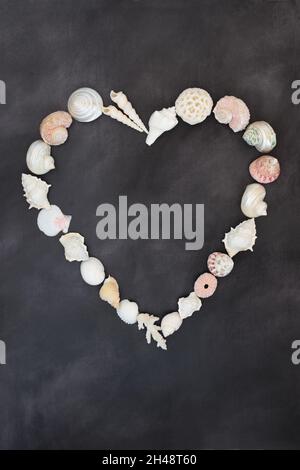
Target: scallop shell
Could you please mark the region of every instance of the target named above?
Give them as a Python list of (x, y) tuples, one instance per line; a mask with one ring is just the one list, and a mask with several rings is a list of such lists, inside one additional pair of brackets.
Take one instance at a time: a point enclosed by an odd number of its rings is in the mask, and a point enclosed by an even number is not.
[(109, 276), (104, 282), (104, 283), (99, 292), (99, 295), (102, 300), (107, 302), (116, 309), (120, 302), (120, 300), (119, 287), (117, 282), (114, 277)]
[(253, 251), (253, 247), (255, 243), (256, 238), (256, 230), (255, 219), (251, 218), (241, 223), (235, 228), (231, 228), (230, 232), (226, 233), (223, 242), (225, 246), (226, 250), (230, 257), (234, 256), (239, 252), (248, 250)]
[(116, 103), (119, 108), (139, 127), (146, 133), (148, 133), (148, 131), (140, 118), (125, 94), (121, 91), (120, 92), (116, 92), (112, 90), (110, 93), (110, 97), (113, 102)]
[(207, 298), (211, 297), (214, 293), (217, 287), (218, 282), (216, 277), (213, 274), (209, 273), (202, 273), (197, 279), (194, 284), (194, 291), (198, 297), (203, 298)]
[(68, 103), (68, 110), (71, 116), (76, 120), (80, 122), (90, 122), (95, 120), (101, 116), (102, 112), (103, 102), (101, 97), (98, 92), (93, 89), (87, 87), (83, 87), (78, 89), (73, 92), (69, 98)]
[(73, 233), (71, 232), (67, 234), (60, 237), (59, 241), (63, 246), (65, 250), (65, 257), (69, 262), (76, 261), (86, 261), (89, 257), (86, 245), (84, 243), (84, 237), (77, 233)]
[(224, 277), (228, 275), (232, 270), (234, 266), (234, 263), (231, 257), (224, 253), (218, 252), (214, 252), (208, 256), (207, 265), (209, 270), (214, 276), (219, 277)]
[(250, 218), (253, 218), (261, 216), (267, 216), (267, 204), (264, 200), (266, 193), (265, 188), (261, 185), (257, 183), (254, 183), (247, 186), (242, 197), (241, 204), (241, 209), (244, 214), (245, 215)]
[(51, 185), (49, 185), (41, 179), (31, 175), (27, 174), (22, 174), (22, 184), (24, 191), (24, 195), (29, 205), (29, 209), (34, 208), (38, 209), (49, 208), (50, 204), (47, 197), (48, 192)]
[(200, 299), (195, 293), (196, 292), (191, 292), (188, 297), (183, 297), (178, 300), (178, 312), (181, 318), (184, 319), (190, 317), (194, 312), (199, 311), (202, 305), (202, 303)]
[(126, 323), (129, 324), (133, 324), (137, 322), (137, 319), (139, 312), (137, 303), (136, 303), (126, 299), (121, 301), (117, 307), (117, 313), (120, 318)]
[(254, 146), (259, 152), (268, 152), (272, 150), (276, 145), (276, 136), (275, 132), (269, 123), (262, 121), (258, 121), (250, 124), (247, 128), (244, 134), (243, 133), (243, 138), (250, 146)]
[(50, 153), (52, 148), (42, 140), (37, 140), (31, 144), (27, 152), (26, 159), (27, 166), (29, 170), (33, 173), (37, 175), (41, 175), (46, 173), (55, 168), (54, 160)]
[(72, 118), (68, 112), (62, 111), (58, 111), (49, 115), (43, 119), (40, 126), (40, 130), (41, 136), (44, 142), (50, 145), (54, 145), (54, 146), (63, 144), (68, 138), (68, 133), (67, 128), (69, 128), (72, 122)]
[(92, 286), (100, 285), (103, 281), (105, 278), (105, 274), (104, 267), (100, 260), (97, 259), (97, 258), (91, 257), (86, 260), (81, 262), (80, 267), (81, 276), (86, 283)]
[(39, 229), (46, 235), (51, 237), (56, 235), (60, 232), (67, 233), (68, 231), (71, 220), (72, 217), (64, 215), (59, 207), (55, 205), (51, 205), (48, 209), (42, 209), (39, 213), (37, 219), (37, 224)]
[(160, 135), (167, 131), (168, 131), (175, 127), (178, 123), (176, 116), (175, 107), (171, 107), (169, 108), (164, 108), (159, 111), (155, 111), (151, 116), (149, 120), (149, 133), (146, 140), (147, 145), (152, 145)]
[(238, 132), (246, 128), (249, 123), (250, 117), (250, 113), (248, 108), (246, 104), (240, 99), (233, 96), (223, 96), (217, 103), (213, 111), (217, 121), (223, 124), (229, 124), (229, 126), (234, 132)]
[(167, 337), (171, 335), (176, 331), (179, 329), (182, 324), (183, 321), (181, 317), (178, 312), (173, 312), (164, 316), (161, 322), (161, 329), (164, 337)]
[(274, 182), (278, 178), (280, 174), (280, 166), (279, 161), (274, 157), (265, 155), (258, 158), (251, 163), (249, 167), (249, 170), (251, 177), (260, 183), (266, 184)]
[(111, 117), (111, 118), (116, 120), (138, 131), (139, 132), (143, 132), (143, 130), (132, 121), (123, 113), (114, 106), (110, 105), (111, 106), (103, 107), (102, 109), (104, 114)]
[(197, 124), (203, 121), (210, 115), (212, 110), (213, 104), (212, 98), (206, 90), (199, 88), (188, 88), (181, 93), (176, 100), (175, 107), (177, 115), (181, 117), (181, 119), (191, 125)]

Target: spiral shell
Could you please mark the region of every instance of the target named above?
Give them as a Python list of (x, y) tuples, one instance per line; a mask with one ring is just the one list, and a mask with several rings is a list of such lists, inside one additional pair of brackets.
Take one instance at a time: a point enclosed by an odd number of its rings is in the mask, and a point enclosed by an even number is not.
[(241, 200), (241, 209), (244, 214), (249, 218), (253, 218), (261, 216), (267, 216), (267, 204), (264, 200), (266, 193), (265, 188), (261, 185), (257, 183), (254, 183), (247, 186)]
[(109, 276), (104, 282), (99, 292), (99, 295), (102, 300), (107, 302), (116, 309), (120, 302), (120, 296), (118, 283), (117, 283), (116, 279), (111, 276)]
[(253, 218), (245, 221), (241, 223), (235, 228), (231, 228), (230, 232), (226, 233), (223, 242), (225, 246), (226, 250), (230, 257), (234, 256), (239, 252), (248, 250), (253, 251), (253, 247), (255, 243), (256, 238), (256, 230), (255, 219)]
[(29, 209), (33, 208), (40, 209), (46, 209), (50, 208), (50, 204), (47, 197), (48, 192), (51, 185), (49, 185), (41, 179), (36, 177), (29, 174), (22, 174), (22, 184), (24, 191), (24, 195), (29, 205)]
[(204, 273), (199, 276), (195, 282), (194, 287), (194, 291), (198, 297), (202, 298), (206, 298), (211, 297), (214, 293), (217, 287), (217, 283), (218, 283), (217, 279), (213, 274), (209, 273)]
[(61, 236), (59, 240), (63, 246), (65, 250), (65, 257), (69, 262), (76, 261), (86, 261), (89, 257), (86, 245), (84, 243), (84, 237), (78, 233), (74, 233), (70, 232), (65, 235)]
[(229, 126), (234, 132), (238, 132), (246, 128), (249, 122), (250, 118), (250, 113), (248, 108), (246, 104), (240, 99), (233, 96), (225, 96), (218, 101), (213, 111), (217, 121), (223, 124), (229, 124)]
[(110, 106), (104, 107), (102, 109), (103, 113), (108, 116), (138, 131), (139, 132), (143, 132), (143, 131), (139, 126), (129, 119), (129, 117), (127, 116), (121, 111), (114, 106), (112, 105), (108, 105)]
[(147, 145), (152, 145), (160, 135), (164, 134), (163, 133), (172, 129), (177, 125), (178, 121), (176, 117), (175, 106), (170, 108), (164, 108), (161, 110), (153, 112), (149, 120), (149, 132), (146, 141)]
[(280, 174), (280, 166), (279, 161), (274, 157), (265, 155), (258, 158), (251, 163), (249, 167), (249, 171), (253, 179), (260, 183), (266, 184), (274, 182), (278, 178)]
[(98, 92), (90, 88), (84, 87), (74, 91), (69, 98), (68, 103), (68, 110), (71, 116), (76, 120), (80, 122), (90, 122), (95, 120), (101, 116), (102, 112), (103, 102), (101, 97)]
[(181, 119), (191, 125), (197, 124), (205, 120), (207, 116), (211, 114), (213, 103), (212, 98), (206, 90), (199, 88), (188, 88), (181, 93), (176, 100), (175, 107), (177, 115), (181, 117)]
[(243, 135), (243, 139), (251, 146), (253, 146), (260, 152), (268, 152), (272, 150), (276, 145), (277, 141), (276, 140), (276, 135), (274, 130), (268, 122), (262, 121), (258, 121), (250, 124)]
[(37, 175), (42, 175), (55, 168), (54, 160), (50, 153), (52, 148), (42, 140), (37, 140), (31, 144), (27, 152), (26, 159), (27, 166), (29, 170), (33, 173)]
[(179, 329), (182, 324), (183, 321), (181, 317), (178, 312), (173, 312), (164, 316), (161, 322), (161, 329), (164, 337), (168, 337), (169, 336)]
[(219, 277), (224, 277), (228, 275), (232, 270), (234, 266), (234, 263), (231, 257), (224, 253), (218, 252), (214, 252), (208, 256), (207, 265), (209, 270), (214, 276)]
[(68, 136), (68, 132), (67, 130), (70, 126), (72, 122), (72, 118), (68, 112), (62, 111), (56, 111), (43, 119), (40, 126), (40, 130), (41, 136), (44, 142), (50, 145), (54, 145), (54, 146), (63, 144), (67, 140)]
[(121, 91), (120, 92), (116, 92), (112, 90), (110, 93), (110, 97), (113, 102), (116, 103), (119, 108), (139, 127), (146, 133), (148, 133), (148, 131), (140, 118), (125, 94)]

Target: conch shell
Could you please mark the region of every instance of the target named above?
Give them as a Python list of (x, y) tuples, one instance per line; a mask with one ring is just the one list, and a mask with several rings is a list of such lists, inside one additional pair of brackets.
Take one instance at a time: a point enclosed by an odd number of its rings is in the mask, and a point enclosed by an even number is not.
[(70, 114), (64, 111), (58, 111), (49, 115), (43, 119), (40, 126), (40, 130), (41, 136), (45, 143), (56, 146), (62, 144), (66, 141), (68, 137), (68, 133), (67, 128), (69, 128), (72, 123), (72, 118)]
[(60, 232), (67, 233), (68, 231), (71, 220), (72, 217), (64, 215), (59, 207), (55, 205), (51, 205), (48, 209), (43, 209), (38, 213), (37, 222), (38, 228), (46, 235), (51, 237), (56, 235)]
[(115, 278), (109, 276), (104, 282), (99, 292), (99, 295), (102, 300), (107, 302), (116, 309), (120, 302), (120, 297), (119, 288), (118, 284)]
[(74, 91), (69, 98), (68, 103), (68, 110), (71, 116), (76, 120), (80, 122), (90, 122), (95, 120), (101, 116), (102, 112), (103, 102), (101, 97), (98, 92), (93, 89), (87, 87), (83, 87)]
[(149, 120), (149, 133), (146, 140), (147, 145), (152, 145), (159, 136), (165, 132), (170, 130), (176, 126), (178, 122), (176, 116), (175, 107), (171, 107), (169, 108), (164, 108), (159, 111), (155, 111), (151, 116)]
[(31, 175), (27, 174), (22, 174), (22, 184), (24, 191), (24, 195), (29, 205), (29, 209), (33, 208), (40, 209), (46, 209), (50, 208), (50, 204), (47, 197), (48, 192), (51, 185), (49, 185), (41, 179)]
[(245, 215), (250, 218), (253, 218), (261, 216), (267, 216), (267, 204), (264, 200), (266, 194), (266, 190), (262, 185), (257, 183), (254, 183), (247, 186), (241, 200), (241, 209), (244, 214)]
[(234, 132), (238, 132), (246, 128), (249, 122), (250, 118), (250, 113), (248, 108), (246, 104), (240, 99), (236, 97), (232, 96), (223, 96), (217, 103), (213, 111), (217, 121), (223, 124), (229, 124), (229, 126)]
[(61, 236), (59, 240), (63, 246), (65, 250), (65, 257), (69, 262), (76, 261), (86, 261), (89, 257), (86, 245), (84, 243), (84, 237), (78, 233), (74, 233), (70, 232), (65, 235)]
[(197, 124), (205, 120), (211, 113), (213, 105), (213, 101), (211, 97), (207, 91), (203, 89), (199, 88), (188, 88), (181, 93), (176, 100), (175, 107), (177, 115), (181, 117), (181, 119), (191, 125)]
[(276, 135), (274, 130), (268, 122), (262, 121), (258, 121), (250, 124), (243, 135), (243, 139), (251, 146), (253, 146), (260, 152), (268, 152), (272, 150), (276, 145)]
[(54, 160), (50, 153), (52, 148), (42, 140), (37, 140), (31, 144), (27, 152), (26, 159), (27, 166), (29, 170), (33, 173), (37, 175), (41, 175), (46, 173), (55, 168)]
[(256, 238), (256, 230), (255, 219), (251, 218), (241, 223), (235, 228), (231, 228), (230, 232), (226, 233), (223, 242), (225, 246), (226, 250), (230, 257), (234, 256), (239, 252), (248, 250), (253, 251), (253, 247), (255, 243)]
[(171, 335), (176, 331), (179, 329), (182, 324), (183, 321), (181, 317), (178, 312), (173, 312), (164, 316), (161, 322), (161, 327), (164, 337), (167, 337)]
[(267, 155), (265, 155), (258, 158), (251, 163), (249, 167), (249, 171), (253, 179), (261, 183), (265, 184), (274, 182), (278, 178), (280, 174), (280, 165), (278, 160), (274, 157)]
[(110, 97), (113, 102), (116, 103), (119, 108), (139, 127), (146, 133), (148, 133), (147, 129), (140, 118), (125, 94), (121, 91), (120, 92), (116, 92), (112, 90), (110, 93)]
[(181, 318), (184, 319), (190, 317), (194, 312), (199, 311), (202, 305), (202, 303), (200, 299), (196, 294), (195, 292), (191, 292), (188, 297), (183, 297), (178, 300), (178, 312)]
[(123, 113), (114, 106), (112, 105), (108, 105), (110, 106), (104, 107), (102, 109), (103, 113), (108, 116), (138, 131), (139, 132), (143, 132), (143, 130), (136, 124), (132, 121)]

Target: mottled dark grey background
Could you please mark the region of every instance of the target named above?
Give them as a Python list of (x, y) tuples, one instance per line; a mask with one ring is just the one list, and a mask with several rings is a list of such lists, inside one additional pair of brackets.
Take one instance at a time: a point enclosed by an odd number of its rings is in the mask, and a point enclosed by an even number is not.
[[(300, 1), (246, 1), (130, 0), (125, 1), (78, 0), (0, 0), (0, 78), (7, 82), (7, 105), (0, 105), (1, 239), (0, 288), (0, 338), (7, 343), (7, 366), (0, 366), (0, 448), (69, 449), (295, 448), (300, 447), (300, 368), (291, 364), (291, 342), (300, 338), (299, 281), (300, 108), (291, 104), (291, 82), (299, 77)], [(226, 94), (233, 94), (247, 101), (253, 118), (269, 120), (278, 132), (278, 144), (273, 153), (282, 163), (282, 177), (266, 189), (270, 215), (257, 221), (258, 237), (254, 252), (238, 254), (233, 274), (221, 281), (214, 297), (168, 341), (168, 353), (147, 345), (142, 332), (121, 322), (111, 308), (98, 300), (98, 289), (82, 283), (78, 263), (66, 263), (58, 238), (47, 238), (36, 227), (37, 210), (28, 211), (20, 183), (27, 147), (39, 137), (38, 128), (42, 116), (65, 107), (70, 92), (81, 86), (95, 87), (108, 104), (110, 89), (125, 90), (146, 123), (153, 110), (172, 105), (180, 91), (192, 85), (207, 88), (215, 100)], [(150, 148), (145, 145), (143, 136), (104, 116), (90, 124), (73, 123), (68, 143), (52, 151), (58, 168), (44, 177), (52, 185), (50, 199), (73, 217), (71, 228), (84, 234), (91, 254), (103, 260), (108, 272), (118, 277), (123, 297), (136, 300), (144, 311), (161, 314), (175, 310), (177, 298), (189, 292), (198, 273), (203, 272), (209, 252), (222, 248), (223, 233), (242, 220), (239, 204), (244, 187), (251, 182), (247, 166), (259, 153), (211, 117), (199, 126), (180, 125)], [(183, 241), (99, 241), (96, 236), (96, 207), (102, 202), (116, 202), (120, 194), (127, 194), (130, 202), (205, 203), (205, 246), (200, 252), (185, 252)]]

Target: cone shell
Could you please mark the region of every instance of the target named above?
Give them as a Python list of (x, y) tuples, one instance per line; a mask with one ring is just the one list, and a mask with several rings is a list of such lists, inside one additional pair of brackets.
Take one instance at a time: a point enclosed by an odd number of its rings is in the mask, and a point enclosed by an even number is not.
[(229, 124), (229, 126), (234, 132), (238, 132), (246, 128), (249, 122), (250, 118), (250, 113), (248, 108), (246, 104), (240, 99), (233, 96), (225, 96), (218, 101), (214, 109), (214, 114), (217, 121), (223, 124)]
[(179, 329), (182, 324), (182, 320), (183, 321), (178, 312), (173, 312), (164, 316), (161, 322), (161, 329), (164, 337), (168, 337), (169, 336)]
[(228, 275), (232, 270), (234, 265), (234, 263), (231, 257), (224, 253), (218, 252), (214, 252), (208, 256), (207, 265), (209, 270), (214, 276), (219, 277), (224, 277)]
[(74, 91), (69, 98), (68, 103), (68, 110), (71, 116), (76, 120), (80, 122), (90, 122), (95, 120), (101, 116), (102, 112), (103, 102), (101, 97), (98, 92), (90, 88), (84, 87)]
[(267, 204), (264, 200), (266, 193), (266, 191), (263, 185), (256, 183), (254, 183), (247, 186), (241, 200), (241, 210), (247, 217), (251, 218), (255, 218), (261, 216), (267, 216)]
[(67, 130), (70, 126), (72, 122), (72, 118), (70, 114), (64, 111), (58, 111), (49, 115), (43, 119), (40, 126), (40, 130), (41, 136), (44, 142), (50, 145), (54, 146), (63, 144), (67, 140), (68, 136), (68, 132)]
[(270, 152), (276, 145), (276, 134), (274, 130), (270, 124), (264, 121), (257, 121), (250, 124), (243, 135), (243, 139), (251, 146), (253, 146), (260, 152)]
[(194, 291), (198, 297), (202, 298), (206, 298), (211, 297), (214, 293), (217, 287), (217, 283), (218, 283), (217, 279), (213, 274), (209, 273), (202, 273), (197, 279), (194, 285)]
[(280, 166), (279, 161), (274, 157), (265, 155), (258, 158), (251, 163), (249, 167), (249, 172), (253, 179), (260, 183), (266, 184), (274, 182), (278, 178), (280, 174)]
[(26, 159), (27, 166), (29, 170), (33, 173), (37, 175), (41, 175), (46, 173), (55, 168), (54, 160), (50, 153), (52, 148), (42, 140), (37, 140), (31, 144), (27, 152)]
[(255, 219), (253, 218), (245, 221), (241, 223), (235, 228), (231, 228), (230, 232), (226, 233), (223, 242), (225, 246), (226, 250), (230, 257), (234, 256), (239, 252), (248, 250), (253, 251), (253, 247), (255, 243), (256, 238), (256, 230)]
[(119, 288), (118, 284), (115, 278), (109, 276), (104, 282), (99, 292), (99, 295), (102, 300), (107, 302), (116, 309), (120, 302), (120, 297)]
[(175, 103), (175, 107), (177, 115), (181, 117), (181, 119), (191, 125), (194, 125), (200, 123), (206, 119), (210, 115), (212, 110), (213, 104), (212, 98), (206, 90), (199, 88), (188, 88), (181, 93), (178, 97)]

